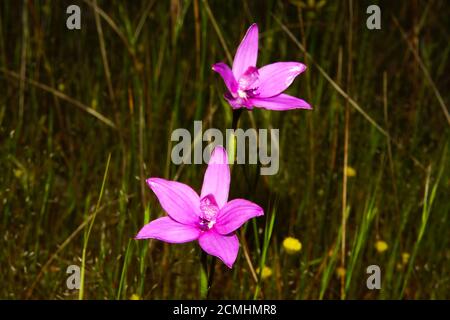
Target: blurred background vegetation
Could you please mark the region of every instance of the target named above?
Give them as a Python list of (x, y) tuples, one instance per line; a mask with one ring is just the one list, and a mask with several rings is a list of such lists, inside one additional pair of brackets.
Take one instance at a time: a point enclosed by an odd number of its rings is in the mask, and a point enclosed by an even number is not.
[[(280, 128), (280, 170), (276, 176), (259, 176), (255, 165), (234, 166), (230, 198), (245, 197), (263, 206), (266, 216), (247, 223), (240, 233), (241, 249), (233, 270), (217, 262), (210, 298), (307, 299), (449, 299), (449, 147), (448, 90), (450, 83), (448, 60), (450, 48), (448, 21), (449, 9), (447, 1), (326, 1), (322, 0), (260, 1), (147, 0), (143, 1), (34, 1), (0, 1), (0, 235), (1, 298), (64, 299), (130, 299), (200, 298), (198, 244), (169, 245), (158, 241), (134, 241), (133, 237), (145, 222), (164, 215), (153, 193), (144, 185), (144, 179), (153, 176), (177, 179), (200, 190), (205, 165), (176, 166), (170, 162), (171, 133), (174, 128), (188, 128), (192, 133), (194, 120), (203, 120), (203, 128), (215, 127), (223, 130), (231, 127), (231, 110), (222, 97), (225, 88), (219, 76), (210, 70), (213, 62), (229, 62), (250, 23), (257, 22), (260, 28), (259, 66), (276, 61), (302, 61), (309, 67), (286, 92), (311, 102), (313, 111), (274, 112), (256, 109), (241, 116), (241, 128)], [(66, 268), (72, 264), (85, 266), (83, 291), (68, 290)], [(366, 29), (366, 7), (378, 3), (382, 14), (382, 30)], [(66, 29), (66, 8), (73, 3), (81, 7), (81, 30)], [(375, 263), (382, 271), (382, 290), (368, 290), (366, 268)], [(285, 237), (294, 237), (302, 243), (301, 251), (282, 245)]]

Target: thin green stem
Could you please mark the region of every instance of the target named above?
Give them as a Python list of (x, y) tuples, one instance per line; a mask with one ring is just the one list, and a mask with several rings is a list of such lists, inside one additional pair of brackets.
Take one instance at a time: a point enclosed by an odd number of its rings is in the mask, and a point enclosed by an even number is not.
[(101, 201), (103, 196), (105, 184), (106, 184), (106, 179), (108, 174), (111, 157), (111, 152), (108, 157), (106, 168), (104, 174), (101, 188), (99, 197), (94, 211), (94, 215), (91, 221), (87, 232), (85, 236), (82, 253), (82, 262), (80, 280), (79, 300), (83, 300), (84, 296), (84, 288), (85, 272), (86, 254), (89, 237), (93, 227), (97, 213), (98, 213)]

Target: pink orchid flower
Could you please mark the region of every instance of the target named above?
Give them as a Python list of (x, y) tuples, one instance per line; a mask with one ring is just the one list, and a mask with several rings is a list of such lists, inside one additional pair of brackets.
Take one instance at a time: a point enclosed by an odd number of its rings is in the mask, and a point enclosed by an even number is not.
[(263, 209), (252, 202), (242, 199), (235, 199), (228, 202), (228, 197), (230, 182), (230, 172), (226, 150), (218, 145), (213, 151), (206, 171), (200, 196), (189, 186), (179, 182), (156, 178), (148, 178), (147, 183), (157, 197), (163, 209), (167, 212), (168, 216), (157, 219), (144, 226), (137, 235), (135, 239), (156, 239), (170, 243), (183, 243), (198, 240), (200, 246), (207, 253), (220, 259), (231, 269), (236, 259), (239, 248), (239, 241), (234, 232), (248, 220), (264, 214)]
[(298, 62), (278, 62), (257, 68), (256, 64), (258, 53), (258, 28), (257, 24), (252, 24), (249, 28), (244, 38), (238, 47), (231, 70), (226, 63), (220, 62), (213, 65), (212, 69), (222, 77), (229, 92), (224, 95), (224, 96), (233, 109), (242, 108), (252, 109), (254, 106), (266, 109), (280, 111), (294, 109), (311, 109), (311, 106), (303, 100), (283, 93), (292, 83), (295, 77), (306, 70), (306, 66)]

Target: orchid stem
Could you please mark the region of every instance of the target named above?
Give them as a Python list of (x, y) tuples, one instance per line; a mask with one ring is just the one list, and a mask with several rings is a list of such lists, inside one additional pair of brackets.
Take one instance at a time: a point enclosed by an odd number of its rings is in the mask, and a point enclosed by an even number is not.
[(201, 298), (209, 299), (210, 290), (212, 286), (214, 277), (215, 265), (215, 261), (214, 257), (208, 264), (208, 255), (203, 251), (202, 250), (200, 258), (202, 267), (201, 269), (200, 280), (200, 292)]
[(235, 163), (237, 154), (236, 136), (235, 132), (238, 126), (239, 119), (242, 113), (243, 109), (241, 108), (239, 109), (234, 109), (233, 111), (232, 124), (232, 129), (233, 131), (230, 137), (227, 138), (227, 140), (228, 163), (230, 164), (230, 168), (232, 171), (233, 167), (234, 163)]
[(205, 252), (201, 250), (200, 257), (201, 266), (200, 273), (200, 279), (199, 277), (200, 283), (200, 297), (201, 299), (206, 298), (206, 297), (208, 293), (207, 277), (208, 268), (207, 267), (207, 256)]
[(240, 109), (235, 109), (233, 110), (232, 127), (233, 130), (236, 130), (238, 125), (238, 122), (243, 110), (243, 108), (238, 108)]
[(209, 298), (210, 290), (212, 286), (214, 277), (215, 267), (216, 260), (214, 257), (211, 261), (209, 270), (208, 281), (206, 297), (207, 300)]

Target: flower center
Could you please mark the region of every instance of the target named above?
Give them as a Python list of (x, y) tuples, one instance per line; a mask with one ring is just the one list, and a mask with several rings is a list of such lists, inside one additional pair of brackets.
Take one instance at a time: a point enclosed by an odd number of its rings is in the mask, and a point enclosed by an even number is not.
[(207, 231), (211, 229), (214, 226), (215, 222), (216, 221), (209, 221), (204, 219), (200, 219), (199, 224), (201, 232), (202, 231)]
[(238, 95), (240, 98), (245, 99), (247, 98), (247, 94), (246, 91), (242, 90), (243, 89), (238, 89), (237, 94), (238, 92)]
[(214, 225), (216, 222), (216, 216), (219, 210), (218, 206), (213, 195), (209, 194), (200, 200), (200, 210), (202, 215), (199, 219), (199, 225), (201, 230), (204, 231), (210, 230)]
[(258, 91), (259, 75), (258, 69), (255, 67), (249, 67), (241, 76), (239, 79), (238, 84), (237, 97), (234, 98), (239, 98), (245, 101), (246, 100), (255, 96), (258, 95)]

